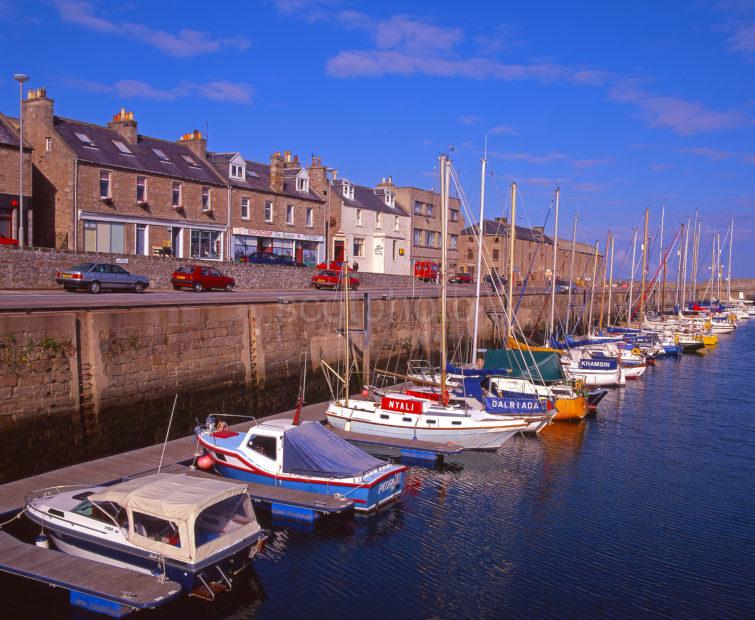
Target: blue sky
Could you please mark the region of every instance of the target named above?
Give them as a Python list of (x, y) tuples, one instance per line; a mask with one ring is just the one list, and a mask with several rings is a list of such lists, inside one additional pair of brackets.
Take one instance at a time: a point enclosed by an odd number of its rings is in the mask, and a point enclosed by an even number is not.
[(518, 180), (523, 206), (519, 223), (539, 226), (544, 221), (555, 185), (561, 185), (562, 232), (578, 206), (581, 214), (579, 240), (603, 244), (608, 227), (616, 232), (617, 267), (623, 263), (633, 227), (640, 226), (645, 206), (651, 208), (651, 235), (657, 230), (661, 204), (667, 202), (667, 232), (699, 209), (703, 220), (703, 244), (735, 218), (734, 276), (755, 276), (755, 131), (755, 0), (611, 3), (415, 2), (350, 2), (346, 0), (277, 0), (212, 4), (191, 1), (109, 2), (94, 0), (52, 0), (40, 3), (0, 0), (0, 112), (17, 113), (17, 86), (9, 77), (19, 71), (30, 74), (32, 87), (46, 85), (60, 115), (103, 123), (122, 106), (134, 111), (142, 133), (174, 140), (191, 129), (209, 127), (209, 149), (238, 151), (264, 162), (274, 150), (291, 150), (307, 161), (313, 152), (352, 180), (369, 185), (390, 174), (398, 184), (437, 187), (434, 169), (438, 153), (451, 147), (464, 190), (475, 213), (479, 194), (479, 160), (487, 133), (490, 172), (487, 207), (490, 216), (506, 212), (510, 180)]

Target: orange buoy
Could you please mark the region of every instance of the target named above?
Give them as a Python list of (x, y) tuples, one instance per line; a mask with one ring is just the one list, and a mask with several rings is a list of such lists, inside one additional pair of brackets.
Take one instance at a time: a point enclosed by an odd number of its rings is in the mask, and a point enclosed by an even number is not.
[(365, 397), (369, 396), (369, 390), (367, 389), (363, 389), (361, 393), (362, 396)]

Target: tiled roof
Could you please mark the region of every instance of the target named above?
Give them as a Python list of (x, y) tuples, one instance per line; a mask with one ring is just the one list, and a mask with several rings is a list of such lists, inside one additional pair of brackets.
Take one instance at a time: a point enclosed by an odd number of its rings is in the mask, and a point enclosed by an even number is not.
[[(262, 163), (246, 160), (246, 180), (230, 178), (229, 173), (229, 165), (236, 153), (208, 153), (208, 159), (213, 165), (218, 174), (235, 187), (239, 187), (266, 193), (273, 193), (270, 184), (270, 165)], [(297, 192), (295, 177), (302, 168), (289, 168), (284, 170), (284, 184), (282, 194), (288, 196), (324, 202), (322, 198), (310, 188), (308, 192)]]
[[(4, 115), (0, 114), (0, 145), (9, 146), (18, 148), (19, 144), (18, 129), (18, 119), (8, 117)], [(26, 150), (30, 148), (27, 143), (25, 146)]]
[(406, 212), (394, 202), (394, 207), (388, 206), (385, 202), (385, 190), (372, 188), (355, 184), (348, 182), (354, 187), (354, 199), (349, 199), (343, 196), (343, 189), (344, 179), (339, 179), (332, 182), (333, 190), (342, 201), (345, 206), (379, 212), (388, 213), (400, 216), (407, 216)]
[[(519, 226), (516, 226), (516, 238), (521, 240), (532, 241), (543, 241), (549, 244), (553, 244), (553, 239), (538, 230)], [(509, 229), (509, 223), (498, 220), (489, 220), (485, 219), (483, 229), (485, 236), (507, 236)], [(479, 225), (475, 224), (464, 229), (461, 234), (469, 236), (476, 234)]]
[[(97, 125), (55, 117), (55, 129), (80, 160), (100, 165), (118, 167), (205, 183), (218, 185), (223, 183), (208, 162), (201, 160), (186, 146), (179, 143), (161, 140), (139, 135), (137, 144), (130, 144), (117, 131)], [(114, 142), (123, 143), (130, 153), (123, 153)], [(90, 142), (83, 141), (77, 134), (85, 136)], [(164, 159), (159, 153), (165, 154)]]

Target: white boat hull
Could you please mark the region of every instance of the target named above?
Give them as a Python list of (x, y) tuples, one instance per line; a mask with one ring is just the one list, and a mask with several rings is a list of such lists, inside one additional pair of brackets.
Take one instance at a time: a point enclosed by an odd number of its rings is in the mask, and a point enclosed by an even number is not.
[[(345, 407), (335, 403), (331, 404), (326, 413), (327, 420), (334, 428), (362, 434), (400, 439), (424, 441), (438, 443), (455, 443), (466, 449), (483, 450), (497, 449), (516, 434), (525, 431), (532, 421), (527, 419), (486, 416), (484, 420), (475, 420), (469, 415), (447, 416), (440, 414), (405, 415), (383, 410), (373, 404), (360, 401), (360, 408)], [(363, 405), (372, 405), (372, 410), (364, 410)], [(453, 421), (460, 422), (459, 428), (454, 428)], [(429, 425), (427, 420), (435, 420)], [(403, 422), (404, 418), (412, 422)], [(379, 417), (388, 415), (387, 419)]]
[(153, 575), (154, 573), (146, 568), (135, 565), (131, 563), (122, 562), (110, 557), (92, 552), (64, 541), (54, 532), (48, 530), (47, 533), (51, 539), (55, 548), (62, 552), (70, 555), (103, 563), (109, 565), (127, 569), (144, 574)]

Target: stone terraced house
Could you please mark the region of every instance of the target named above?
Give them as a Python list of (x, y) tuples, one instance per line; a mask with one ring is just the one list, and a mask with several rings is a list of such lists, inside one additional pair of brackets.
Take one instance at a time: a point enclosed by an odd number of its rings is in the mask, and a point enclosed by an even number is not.
[[(441, 256), (441, 197), (439, 193), (432, 190), (425, 190), (409, 186), (396, 188), (396, 202), (403, 210), (411, 215), (412, 220), (411, 243), (411, 254), (412, 262), (429, 261), (439, 263)], [(447, 254), (448, 262), (448, 273), (452, 273), (457, 270), (459, 258), (459, 236), (464, 223), (460, 211), (460, 202), (458, 198), (450, 196), (447, 230), (448, 238)]]
[(208, 153), (208, 159), (231, 189), (228, 217), (229, 228), (227, 256), (234, 261), (254, 252), (260, 251), (293, 256), (297, 261), (313, 266), (325, 258), (325, 215), (323, 198), (312, 189), (308, 170), (300, 165), (298, 157), (287, 151), (282, 156), (278, 151), (272, 155), (268, 164), (247, 160), (239, 153)]
[[(18, 240), (20, 207), (19, 191), (20, 187), (20, 177), (18, 119), (11, 118), (0, 114), (0, 237)], [(28, 145), (28, 140), (25, 140), (23, 152), (24, 178), (24, 186), (22, 191), (25, 223), (25, 239), (27, 243), (34, 239), (34, 232), (32, 202), (32, 150)]]
[(225, 234), (227, 222), (228, 186), (206, 159), (206, 141), (198, 131), (184, 135), (177, 143), (138, 134), (133, 113), (122, 110), (105, 126), (64, 118), (54, 114), (54, 102), (43, 89), (30, 90), (24, 103), (25, 131), (33, 150), (34, 178), (33, 187), (37, 196), (37, 244), (65, 249), (147, 255), (170, 249), (175, 257), (221, 260), (225, 258)]
[(411, 271), (410, 241), (411, 217), (396, 202), (396, 188), (389, 176), (374, 188), (356, 184), (345, 178), (329, 178), (325, 169), (318, 158), (314, 158), (313, 164), (309, 169), (311, 182), (318, 193), (325, 197), (329, 232), (328, 241), (331, 245), (328, 254), (332, 260), (346, 260), (357, 263), (360, 271), (401, 275), (409, 275)]
[[(533, 285), (542, 285), (551, 281), (553, 253), (553, 239), (544, 233), (543, 227), (530, 228), (517, 226), (515, 242), (514, 271), (515, 281), (520, 284), (529, 276), (528, 282)], [(485, 220), (483, 228), (483, 257), (482, 270), (483, 274), (493, 272), (508, 278), (509, 238), (510, 226), (506, 217), (500, 217), (492, 220)], [(478, 244), (477, 237), (478, 224), (474, 224), (461, 231), (461, 254), (459, 262), (459, 270), (474, 274), (476, 269)], [(575, 243), (574, 280), (583, 285), (591, 280), (594, 260), (594, 248), (581, 243)], [(571, 240), (561, 238), (558, 243), (557, 276), (558, 280), (568, 280), (571, 258)], [(599, 264), (603, 256), (599, 254), (598, 258)]]

